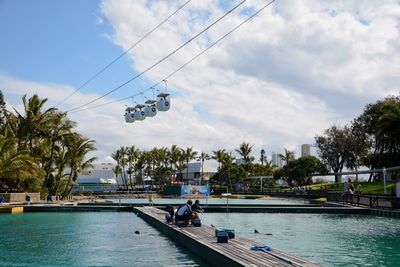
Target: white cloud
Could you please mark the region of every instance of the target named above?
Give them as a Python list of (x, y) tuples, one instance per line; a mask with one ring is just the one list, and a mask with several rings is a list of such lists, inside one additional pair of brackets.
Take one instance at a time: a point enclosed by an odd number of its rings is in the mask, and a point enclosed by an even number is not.
[[(387, 1), (376, 3), (372, 1), (277, 1), (270, 7), (190, 65), (169, 79), (168, 84), (173, 94), (171, 110), (133, 124), (125, 124), (122, 115), (122, 104), (118, 103), (105, 107), (70, 114), (79, 124), (79, 130), (91, 138), (97, 140), (99, 158), (109, 160), (110, 153), (121, 145), (135, 145), (142, 149), (176, 144), (182, 147), (192, 146), (197, 149), (209, 152), (222, 148), (232, 150), (244, 141), (254, 145), (256, 155), (262, 147), (271, 152), (287, 148), (299, 151), (301, 143), (312, 143), (314, 136), (334, 123), (343, 124), (360, 114), (364, 105), (392, 93), (398, 93), (400, 67), (399, 24), (400, 10), (398, 2)], [(147, 68), (226, 12), (218, 1), (193, 0), (175, 16), (129, 53), (132, 60), (132, 67), (138, 72)], [(108, 1), (102, 1), (101, 8), (104, 17), (114, 28), (115, 32), (108, 35), (114, 43), (126, 49), (176, 9), (183, 2), (157, 1)], [(145, 78), (152, 82), (157, 82), (202, 50), (209, 44), (241, 22), (249, 11), (258, 9), (266, 1), (247, 1), (247, 12), (236, 11), (204, 35), (146, 74)], [(60, 100), (75, 89), (69, 86), (43, 84), (0, 76), (0, 86), (6, 90), (7, 96), (38, 93), (51, 99)], [(95, 93), (89, 94), (77, 93), (66, 102), (64, 108), (74, 107), (96, 97)]]

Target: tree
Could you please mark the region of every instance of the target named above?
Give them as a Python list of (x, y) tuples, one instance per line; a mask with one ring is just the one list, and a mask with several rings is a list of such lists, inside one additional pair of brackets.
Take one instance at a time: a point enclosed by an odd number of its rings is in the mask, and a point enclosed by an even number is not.
[(5, 127), (6, 123), (7, 111), (5, 105), (6, 104), (4, 100), (4, 96), (1, 90), (0, 91), (0, 129), (3, 129)]
[(62, 143), (68, 136), (76, 125), (76, 123), (72, 121), (67, 118), (66, 113), (56, 112), (52, 112), (49, 116), (47, 127), (45, 128), (47, 132), (46, 135), (48, 137), (44, 143), (48, 142), (48, 146), (50, 147), (50, 152), (46, 155), (44, 155), (44, 159), (43, 166), (48, 166), (45, 168), (46, 174), (44, 181), (44, 186), (49, 187), (47, 188), (52, 188), (54, 181), (50, 181), (51, 172), (53, 168), (54, 158), (54, 152), (62, 146)]
[(284, 155), (280, 155), (285, 162), (286, 160), (286, 165), (290, 165), (290, 162), (294, 160), (295, 160), (295, 155), (294, 151), (289, 150), (285, 148), (285, 152)]
[(187, 172), (186, 179), (189, 179), (189, 161), (194, 160), (197, 154), (197, 152), (192, 150), (194, 149), (191, 147), (187, 147), (186, 150), (182, 150), (183, 156), (186, 162), (186, 166)]
[(46, 110), (42, 110), (44, 106), (48, 99), (40, 99), (36, 94), (27, 100), (26, 95), (23, 96), (24, 116), (16, 111), (19, 122), (18, 134), (17, 138), (20, 143), (20, 147), (25, 149), (28, 148), (31, 156), (40, 156), (40, 138), (42, 137), (46, 138), (49, 137), (45, 135), (47, 126), (50, 122), (52, 115), (56, 110), (55, 108), (50, 108)]
[(239, 147), (239, 148), (234, 150), (241, 156), (245, 163), (246, 168), (249, 172), (249, 168), (252, 161), (254, 161), (254, 157), (251, 156), (252, 146), (248, 143), (243, 142)]
[(135, 164), (138, 157), (139, 151), (134, 145), (132, 146), (127, 148), (126, 153), (128, 168), (127, 172), (129, 176), (129, 184), (131, 185), (131, 189), (133, 185), (132, 176), (135, 172)]
[(210, 157), (207, 153), (203, 152), (202, 151), (199, 158), (201, 162), (201, 176), (200, 185), (201, 185), (204, 178), (203, 176), (204, 172), (204, 168), (203, 170), (205, 160), (209, 160), (210, 158)]
[[(398, 131), (398, 112), (400, 105), (400, 96), (389, 96), (382, 100), (366, 105), (366, 106), (362, 114), (355, 119), (353, 124), (357, 127), (359, 133), (363, 134), (362, 139), (369, 141), (367, 152), (362, 156), (361, 161), (363, 165), (373, 169), (400, 165), (400, 143)], [(370, 175), (370, 182), (374, 177), (374, 180), (382, 179), (382, 174)]]
[(72, 192), (72, 187), (70, 187), (71, 181), (76, 181), (79, 172), (80, 172), (91, 166), (92, 162), (98, 158), (93, 157), (86, 159), (87, 154), (95, 150), (94, 144), (94, 140), (90, 140), (76, 133), (74, 133), (69, 136), (66, 146), (68, 147), (68, 149), (69, 169), (70, 169), (67, 183), (62, 194), (63, 199)]
[(277, 170), (274, 176), (275, 179), (282, 179), (286, 181), (290, 186), (298, 185), (299, 186), (303, 186), (307, 185), (312, 184), (312, 174), (324, 174), (328, 173), (326, 166), (317, 158), (313, 156), (305, 156), (307, 157), (302, 157), (291, 161), (291, 165), (286, 165), (281, 169)]
[(6, 138), (0, 135), (0, 182), (8, 188), (15, 189), (24, 189), (24, 181), (30, 180), (34, 181), (43, 178), (44, 174), (43, 170), (39, 167), (37, 160), (29, 155), (29, 151), (25, 150), (17, 150), (17, 143), (15, 138)]
[(167, 152), (168, 163), (170, 164), (171, 174), (170, 178), (172, 181), (172, 176), (175, 170), (177, 170), (176, 167), (180, 156), (181, 150), (177, 145), (172, 145), (171, 147)]
[(264, 165), (264, 162), (268, 162), (267, 161), (266, 151), (263, 149), (261, 149), (260, 154), (260, 159), (259, 159), (261, 163), (261, 165)]
[[(351, 129), (347, 126), (341, 127), (335, 125), (325, 130), (323, 135), (315, 137), (316, 143), (319, 150), (318, 153), (323, 162), (329, 166), (336, 173), (341, 173), (346, 163), (351, 157), (351, 151), (353, 151), (353, 146), (354, 142), (352, 139)], [(335, 175), (335, 182), (339, 184), (340, 180), (339, 175)]]

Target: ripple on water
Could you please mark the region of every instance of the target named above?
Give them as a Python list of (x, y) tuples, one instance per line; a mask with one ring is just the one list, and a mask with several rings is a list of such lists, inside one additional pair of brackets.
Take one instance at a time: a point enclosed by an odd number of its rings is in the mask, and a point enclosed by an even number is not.
[[(0, 216), (0, 226), (2, 230), (0, 237), (0, 242), (7, 245), (0, 250), (0, 266), (153, 266), (207, 266), (204, 262), (183, 250), (142, 220), (132, 213), (121, 213), (106, 212), (102, 213), (29, 213), (11, 216)], [(137, 229), (140, 233), (139, 235), (134, 233)]]
[[(273, 247), (327, 266), (365, 266), (369, 264), (376, 266), (399, 266), (400, 258), (400, 224), (398, 219), (361, 215), (310, 214), (262, 213), (250, 214), (230, 213), (203, 213), (202, 218), (204, 224), (212, 224), (218, 227), (226, 227), (233, 228), (239, 235)], [(272, 235), (253, 234), (255, 228), (261, 233), (272, 233)]]

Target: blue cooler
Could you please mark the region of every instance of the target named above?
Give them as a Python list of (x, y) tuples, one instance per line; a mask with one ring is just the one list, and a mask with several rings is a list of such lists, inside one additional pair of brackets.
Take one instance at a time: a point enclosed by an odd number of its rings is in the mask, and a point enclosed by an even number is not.
[(229, 240), (228, 233), (224, 231), (225, 232), (219, 232), (217, 235), (217, 243), (228, 243), (228, 238)]
[(218, 233), (223, 232), (225, 232), (225, 229), (220, 227), (219, 227), (215, 229), (215, 235), (217, 238)]
[(197, 227), (201, 227), (201, 220), (199, 219), (195, 219), (195, 221), (194, 219), (192, 223), (193, 225), (193, 226)]
[(229, 239), (234, 239), (235, 237), (235, 233), (234, 229), (225, 229), (226, 233), (227, 232)]
[(219, 235), (217, 234), (219, 233), (226, 232), (228, 235), (229, 239), (234, 239), (235, 237), (235, 233), (234, 229), (227, 229), (219, 227), (220, 228), (216, 228), (215, 231), (215, 236)]

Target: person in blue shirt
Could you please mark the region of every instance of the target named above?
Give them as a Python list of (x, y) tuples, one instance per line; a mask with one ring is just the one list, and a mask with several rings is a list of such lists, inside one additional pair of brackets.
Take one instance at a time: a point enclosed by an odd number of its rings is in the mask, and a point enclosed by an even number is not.
[(187, 225), (190, 222), (194, 222), (192, 221), (199, 218), (196, 212), (194, 212), (191, 208), (191, 207), (193, 203), (191, 200), (188, 200), (186, 204), (179, 206), (176, 212), (175, 217), (175, 221), (185, 221)]

